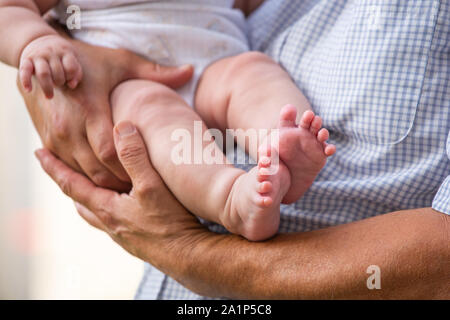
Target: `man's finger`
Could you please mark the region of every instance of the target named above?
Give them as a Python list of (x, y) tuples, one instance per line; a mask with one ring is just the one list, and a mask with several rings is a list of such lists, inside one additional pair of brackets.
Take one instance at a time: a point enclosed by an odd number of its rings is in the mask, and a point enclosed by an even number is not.
[(75, 206), (77, 211), (82, 218), (88, 223), (92, 226), (98, 229), (103, 231), (107, 231), (106, 227), (103, 224), (97, 216), (83, 205), (77, 202), (75, 202)]
[[(114, 205), (115, 192), (104, 189), (98, 188), (86, 177), (74, 171), (58, 159), (49, 151), (45, 149), (41, 149), (35, 153), (40, 162), (43, 169), (58, 185), (65, 194), (77, 202), (82, 204), (97, 214), (106, 214), (104, 211), (104, 204)], [(102, 216), (98, 218), (103, 221)]]
[(131, 182), (123, 167), (118, 159), (113, 136), (113, 126), (111, 113), (109, 104), (107, 101), (106, 103), (102, 103), (105, 107), (97, 106), (101, 112), (90, 114), (86, 120), (86, 132), (88, 141), (97, 159), (113, 173), (116, 177), (124, 182)]
[[(119, 179), (99, 161), (97, 157), (93, 152), (90, 146), (86, 143), (81, 143), (74, 151), (74, 156), (77, 163), (78, 163), (82, 170), (81, 172), (88, 176), (93, 183), (97, 186), (114, 190), (124, 192), (128, 192), (131, 188), (131, 183), (124, 182)], [(121, 167), (118, 157), (116, 160)], [(122, 167), (124, 174), (128, 177), (125, 172)]]
[(129, 72), (126, 77), (129, 79), (144, 79), (154, 81), (168, 86), (174, 89), (179, 88), (186, 84), (192, 78), (194, 70), (193, 65), (187, 65), (179, 67), (165, 67), (148, 61), (136, 55), (132, 55), (131, 61), (129, 63)]
[(114, 135), (116, 148), (119, 156), (119, 159), (132, 180), (133, 190), (139, 196), (144, 196), (159, 186), (163, 183), (160, 177), (151, 164), (147, 150), (143, 140), (136, 128), (131, 122), (123, 121), (116, 125), (114, 129)]

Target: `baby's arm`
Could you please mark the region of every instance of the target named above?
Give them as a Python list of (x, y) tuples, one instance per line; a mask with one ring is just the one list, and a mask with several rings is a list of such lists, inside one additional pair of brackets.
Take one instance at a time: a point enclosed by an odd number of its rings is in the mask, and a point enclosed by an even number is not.
[(27, 92), (32, 90), (31, 78), (34, 73), (48, 99), (53, 96), (53, 85), (60, 86), (67, 82), (70, 88), (76, 88), (82, 76), (82, 69), (76, 57), (75, 51), (70, 42), (59, 36), (43, 19), (42, 15), (57, 4), (58, 0), (0, 0), (0, 60), (12, 66), (19, 67), (20, 82)]

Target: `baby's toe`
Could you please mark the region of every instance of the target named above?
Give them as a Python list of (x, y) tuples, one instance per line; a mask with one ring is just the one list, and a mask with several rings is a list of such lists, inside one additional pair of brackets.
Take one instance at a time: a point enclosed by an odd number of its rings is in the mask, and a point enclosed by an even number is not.
[(336, 146), (332, 144), (330, 144), (324, 143), (324, 149), (325, 155), (329, 157), (330, 156), (334, 155), (336, 152)]
[(258, 169), (258, 174), (257, 178), (258, 182), (261, 182), (268, 181), (270, 174), (270, 168), (267, 168), (263, 167)]
[(328, 130), (323, 128), (323, 129), (320, 130), (317, 135), (317, 140), (322, 143), (326, 141), (327, 139), (328, 141), (329, 136), (329, 132)]
[(273, 199), (270, 197), (264, 197), (264, 205), (265, 207), (269, 207), (272, 206), (273, 202)]
[(295, 106), (291, 105), (285, 105), (280, 112), (280, 116), (279, 125), (280, 128), (285, 127), (295, 127), (295, 124), (297, 116), (297, 109)]
[(320, 116), (315, 116), (311, 124), (310, 131), (312, 134), (317, 135), (318, 132), (322, 126), (322, 120)]
[(263, 157), (271, 157), (272, 148), (268, 142), (266, 142), (261, 145), (258, 150), (258, 157), (259, 159)]
[(257, 205), (261, 207), (266, 208), (270, 207), (273, 203), (273, 199), (271, 197), (265, 196), (260, 196), (257, 201)]
[(313, 119), (314, 121), (315, 116), (314, 112), (310, 110), (309, 110), (305, 112), (304, 113), (300, 121), (299, 126), (305, 129), (310, 129)]
[(265, 156), (260, 157), (259, 162), (258, 160), (258, 164), (259, 168), (265, 168), (270, 167), (271, 163), (271, 158), (267, 156), (263, 155)]
[(273, 190), (272, 183), (269, 181), (265, 181), (261, 183), (260, 182), (258, 191), (260, 194), (264, 194), (269, 193)]

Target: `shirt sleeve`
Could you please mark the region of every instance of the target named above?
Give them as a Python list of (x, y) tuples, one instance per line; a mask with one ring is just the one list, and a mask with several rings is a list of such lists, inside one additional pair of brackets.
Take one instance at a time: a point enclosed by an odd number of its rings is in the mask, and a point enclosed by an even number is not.
[[(432, 208), (436, 210), (444, 213), (450, 215), (450, 171), (449, 174), (441, 186), (434, 199), (432, 206)], [(446, 150), (447, 148), (447, 155), (450, 162), (450, 132), (447, 141)]]

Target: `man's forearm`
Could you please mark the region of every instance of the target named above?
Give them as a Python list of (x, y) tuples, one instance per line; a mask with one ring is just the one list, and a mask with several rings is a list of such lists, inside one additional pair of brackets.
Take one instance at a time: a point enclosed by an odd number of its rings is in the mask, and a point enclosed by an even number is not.
[[(177, 254), (177, 262), (168, 260), (161, 266), (163, 270), (190, 289), (203, 295), (233, 298), (327, 299), (370, 298), (449, 298), (450, 254), (449, 217), (431, 209), (427, 208), (392, 213), (348, 224), (310, 232), (280, 235), (269, 241), (257, 243), (251, 243), (237, 236), (217, 235), (202, 231), (197, 231), (194, 236), (187, 236), (172, 243), (171, 248), (175, 250), (182, 250), (183, 254)], [(370, 275), (366, 271), (370, 265), (380, 266), (381, 274), (381, 290), (371, 290), (367, 289), (367, 280)]]

